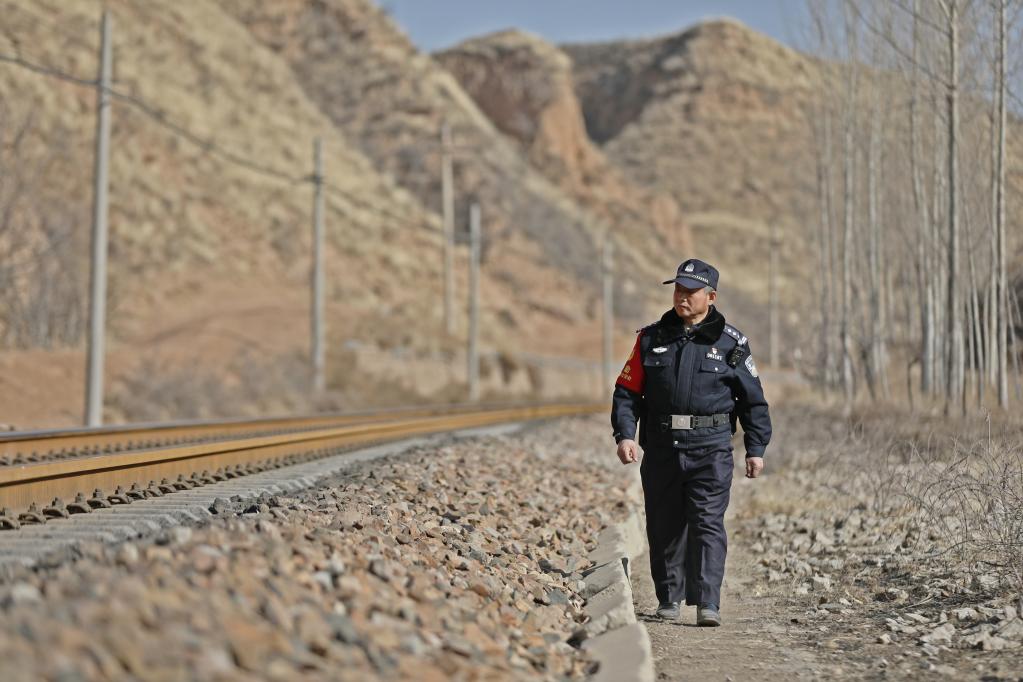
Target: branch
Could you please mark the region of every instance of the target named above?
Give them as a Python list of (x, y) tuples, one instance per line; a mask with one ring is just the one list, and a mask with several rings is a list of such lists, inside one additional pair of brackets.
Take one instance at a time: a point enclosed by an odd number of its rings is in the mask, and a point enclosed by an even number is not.
[(918, 62), (892, 39), (891, 35), (879, 29), (870, 22), (855, 3), (849, 1), (848, 4), (853, 10), (857, 17), (870, 32), (887, 43), (889, 47), (907, 62), (915, 67), (922, 73), (931, 79), (945, 84), (947, 82), (942, 78), (937, 76), (924, 65)]

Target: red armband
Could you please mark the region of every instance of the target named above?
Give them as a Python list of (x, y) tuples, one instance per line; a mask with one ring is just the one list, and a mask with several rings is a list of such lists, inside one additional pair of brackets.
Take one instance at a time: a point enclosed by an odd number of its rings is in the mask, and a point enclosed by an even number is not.
[(640, 344), (641, 334), (637, 339), (632, 351), (616, 382), (616, 384), (636, 393), (642, 393), (644, 384), (645, 374), (641, 359)]

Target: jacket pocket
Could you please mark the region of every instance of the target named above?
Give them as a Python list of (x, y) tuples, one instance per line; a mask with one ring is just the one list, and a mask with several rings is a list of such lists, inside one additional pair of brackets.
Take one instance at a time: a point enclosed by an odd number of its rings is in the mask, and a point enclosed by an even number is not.
[(708, 372), (718, 374), (727, 374), (727, 366), (724, 362), (706, 358), (701, 361), (700, 368), (700, 372)]
[(674, 363), (670, 351), (660, 354), (648, 353), (643, 359), (643, 366), (645, 377), (645, 387), (644, 392), (648, 398), (652, 398), (653, 404), (661, 411), (665, 411), (663, 403), (670, 400), (674, 392)]

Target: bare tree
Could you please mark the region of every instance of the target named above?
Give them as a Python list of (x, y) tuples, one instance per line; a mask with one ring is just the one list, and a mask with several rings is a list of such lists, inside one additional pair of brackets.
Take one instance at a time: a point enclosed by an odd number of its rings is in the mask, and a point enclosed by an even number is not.
[(991, 366), (997, 365), (996, 380), (999, 405), (1003, 408), (1008, 407), (1008, 348), (1009, 316), (1006, 229), (1005, 177), (1006, 131), (1006, 62), (1007, 40), (1006, 20), (1007, 0), (994, 0), (996, 6), (997, 42), (995, 86), (995, 98), (997, 110), (996, 136), (997, 142), (995, 177), (995, 256), (991, 268), (997, 273), (994, 279), (993, 297), (994, 301), (993, 309), (996, 323), (991, 331), (993, 340), (991, 353), (998, 359)]
[(960, 0), (937, 0), (944, 15), (948, 54), (947, 75), (945, 94), (947, 109), (947, 239), (946, 246), (947, 268), (947, 295), (948, 299), (946, 337), (948, 341), (947, 364), (947, 390), (946, 413), (958, 402), (961, 410), (965, 410), (964, 376), (965, 370), (965, 361), (961, 290), (957, 277), (960, 271), (959, 175), (958, 164), (959, 124), (959, 52)]
[[(48, 176), (66, 155), (64, 147), (49, 145), (45, 152), (32, 147), (36, 126), (33, 111), (18, 116), (6, 106), (0, 105), (0, 254), (0, 286), (5, 294), (0, 299), (0, 344), (9, 348), (48, 348), (75, 345), (80, 341), (84, 328), (84, 301), (81, 280), (83, 269), (81, 244), (75, 229), (75, 202), (66, 200), (54, 201), (49, 194)], [(58, 132), (53, 139), (66, 139), (66, 135)]]
[(855, 390), (852, 359), (852, 290), (854, 201), (855, 183), (855, 120), (858, 79), (858, 45), (857, 24), (848, 10), (843, 13), (845, 20), (845, 44), (849, 53), (849, 62), (846, 73), (843, 160), (843, 194), (842, 279), (841, 287), (842, 295), (840, 319), (841, 359), (841, 381), (846, 407), (850, 408), (855, 396)]

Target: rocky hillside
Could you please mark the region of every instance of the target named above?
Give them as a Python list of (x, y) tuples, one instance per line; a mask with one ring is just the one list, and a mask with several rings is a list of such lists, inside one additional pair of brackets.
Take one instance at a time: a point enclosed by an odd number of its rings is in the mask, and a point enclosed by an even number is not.
[(813, 215), (813, 161), (806, 116), (811, 87), (812, 63), (808, 58), (730, 19), (703, 23), (678, 34), (647, 40), (563, 46), (573, 61), (575, 82), (590, 135), (625, 175), (645, 187), (667, 193), (678, 202), (691, 227), (699, 255), (721, 265), (723, 294), (738, 293), (753, 304), (766, 301), (767, 258), (770, 225), (774, 223), (785, 242), (782, 259), (783, 285), (792, 290), (805, 285), (809, 253), (802, 237), (807, 217)]
[[(696, 254), (721, 266), (723, 295), (729, 304), (737, 303), (741, 323), (754, 339), (765, 334), (771, 238), (778, 239), (780, 297), (806, 304), (805, 292), (818, 286), (815, 241), (820, 219), (812, 122), (817, 113), (822, 63), (732, 20), (724, 19), (699, 24), (686, 30), (653, 39), (562, 46), (573, 62), (573, 78), (589, 134), (614, 165), (640, 186), (672, 196), (678, 203), (692, 231)], [(985, 171), (963, 176), (977, 197), (987, 197), (987, 170), (990, 160), (987, 102), (973, 94), (963, 102), (962, 163)], [(810, 340), (803, 332), (810, 329), (797, 306), (787, 306), (782, 319), (787, 348), (793, 349)], [(872, 84), (897, 92), (905, 84), (882, 72), (860, 73)], [(1023, 242), (1010, 236), (1010, 259), (1017, 273), (1023, 272)], [(908, 161), (895, 154), (887, 160), (889, 177), (909, 173)], [(1009, 135), (1009, 158), (1023, 158), (1018, 132)], [(1023, 188), (1017, 160), (1009, 163), (1009, 183)], [(905, 126), (895, 113), (888, 126)], [(873, 88), (864, 86), (860, 96), (865, 98)], [(860, 174), (865, 173), (865, 160), (859, 160)], [(837, 161), (833, 177), (841, 177)], [(1009, 215), (1016, 211), (1010, 198)]]
[[(232, 0), (222, 3), (265, 45), (289, 64), (307, 95), (380, 168), (432, 210), (440, 209), (440, 131), (445, 122), (451, 126), (457, 151), (455, 173), (458, 225), (463, 230), (470, 198), (480, 199), (490, 242), (485, 252), (485, 268), (517, 296), (542, 289), (547, 295), (533, 304), (574, 325), (588, 319), (577, 295), (560, 299), (555, 281), (579, 290), (584, 302), (599, 280), (599, 243), (607, 224), (608, 213), (580, 203), (578, 196), (551, 181), (530, 162), (535, 160), (514, 140), (501, 133), (457, 80), (430, 56), (420, 53), (381, 9), (369, 0), (284, 0), (270, 4)], [(642, 237), (649, 245), (635, 254), (622, 250), (621, 270), (632, 278), (635, 291), (662, 276), (664, 264), (637, 256), (665, 251), (666, 235), (650, 227)], [(644, 320), (643, 297), (624, 298), (630, 288), (621, 287), (622, 311)], [(633, 241), (635, 229), (618, 234), (619, 224), (610, 225), (619, 239)], [(579, 284), (569, 284), (566, 275)]]
[[(280, 2), (261, 10), (251, 3), (192, 0), (159, 7), (122, 0), (0, 0), (0, 51), (86, 79), (95, 77), (100, 12), (107, 7), (113, 16), (114, 87), (149, 104), (148, 112), (120, 98), (114, 101), (111, 163), (109, 360), (110, 420), (307, 409), (302, 371), (308, 340), (308, 272), (310, 259), (312, 140), (321, 135), (325, 146), (328, 304), (333, 388), (344, 397), (336, 406), (407, 402), (423, 395), (458, 397), (461, 339), (444, 337), (440, 317), (441, 265), (437, 133), (444, 118), (455, 128), (460, 218), (471, 194), (482, 198), (489, 242), (484, 273), (483, 348), (505, 356), (488, 374), (491, 390), (593, 390), (527, 358), (569, 355), (591, 360), (600, 355), (595, 250), (601, 220), (531, 167), (526, 155), (497, 132), (455, 80), (428, 56), (419, 53), (375, 6), (362, 0)], [(23, 426), (68, 423), (79, 419), (83, 364), (81, 315), (90, 217), (94, 91), (81, 85), (2, 63), (0, 89), (19, 96), (2, 100), (0, 169), (5, 180), (0, 196), (19, 227), (0, 236), (5, 254), (32, 254), (30, 270), (0, 272), (8, 291), (4, 317), (46, 336), (68, 309), (80, 311), (66, 351), (6, 350), (0, 359), (7, 388), (3, 421)], [(66, 307), (50, 307), (54, 286), (36, 292), (33, 282), (61, 283)], [(465, 248), (458, 253), (459, 310), (464, 310)], [(168, 121), (192, 131), (199, 144), (166, 125)], [(265, 169), (235, 163), (231, 156), (254, 160)], [(594, 371), (577, 367), (574, 372), (589, 382)], [(41, 276), (56, 252), (62, 259)], [(243, 407), (235, 387), (253, 402)], [(36, 235), (17, 243), (10, 235)], [(382, 382), (367, 396), (374, 376)]]

